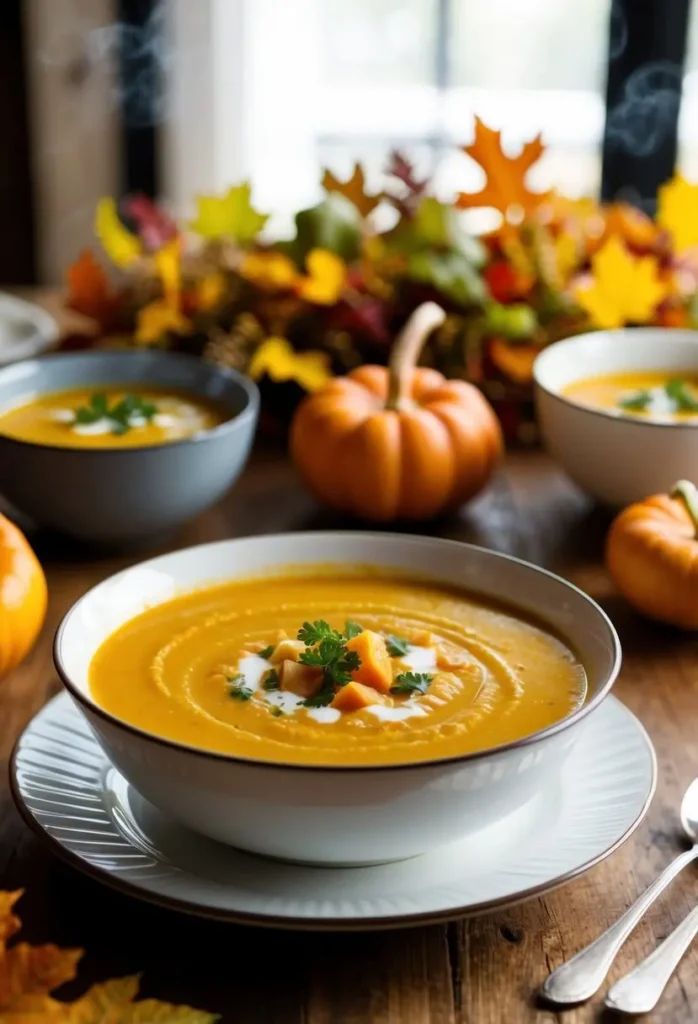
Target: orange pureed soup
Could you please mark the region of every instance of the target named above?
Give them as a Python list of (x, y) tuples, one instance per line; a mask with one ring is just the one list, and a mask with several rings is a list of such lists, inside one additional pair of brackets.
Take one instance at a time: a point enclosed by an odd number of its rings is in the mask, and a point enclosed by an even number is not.
[(218, 425), (230, 418), (215, 404), (185, 392), (114, 385), (51, 392), (16, 403), (0, 412), (0, 434), (23, 441), (58, 447), (107, 449), (150, 446), (188, 438)]
[(98, 704), (121, 720), (163, 737), (213, 751), (271, 761), (340, 765), (412, 762), (478, 751), (530, 735), (566, 717), (584, 703), (587, 688), (585, 671), (574, 653), (549, 630), (511, 609), (497, 607), (455, 588), (402, 577), (389, 578), (368, 567), (345, 576), (319, 571), (237, 581), (185, 595), (150, 609), (125, 624), (99, 647), (90, 666), (89, 690)]
[(609, 374), (583, 378), (563, 387), (561, 394), (579, 404), (617, 414), (644, 418), (656, 421), (683, 421), (698, 420), (698, 375), (694, 372), (645, 370)]

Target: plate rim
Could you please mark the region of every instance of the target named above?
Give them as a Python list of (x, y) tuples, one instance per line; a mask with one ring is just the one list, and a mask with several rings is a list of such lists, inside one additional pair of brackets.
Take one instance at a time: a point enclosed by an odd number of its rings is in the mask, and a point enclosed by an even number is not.
[(0, 367), (5, 367), (24, 360), (38, 356), (51, 350), (60, 336), (60, 328), (56, 317), (41, 304), (1, 288), (0, 293), (0, 319), (4, 309), (31, 324), (34, 331), (32, 336), (11, 344), (4, 348), (0, 347)]
[[(609, 694), (605, 699), (618, 705), (631, 720), (650, 756), (651, 778), (645, 799), (636, 817), (629, 827), (604, 850), (575, 867), (549, 880), (521, 890), (511, 895), (432, 912), (397, 914), (382, 917), (350, 918), (315, 918), (283, 916), (203, 906), (190, 900), (156, 893), (124, 880), (86, 861), (45, 830), (27, 806), (19, 789), (17, 761), (21, 742), (38, 715), (50, 705), (63, 699), (70, 701), (70, 695), (63, 690), (42, 706), (27, 724), (14, 742), (9, 762), (9, 780), (12, 799), (24, 823), (61, 860), (88, 877), (120, 893), (169, 910), (195, 917), (249, 926), (291, 931), (324, 932), (353, 932), (390, 930), (398, 928), (413, 928), (479, 916), (495, 911), (509, 908), (556, 890), (610, 857), (631, 837), (646, 816), (656, 791), (658, 776), (657, 754), (649, 734), (637, 716), (615, 696)], [(75, 711), (82, 715), (81, 709), (71, 702)]]

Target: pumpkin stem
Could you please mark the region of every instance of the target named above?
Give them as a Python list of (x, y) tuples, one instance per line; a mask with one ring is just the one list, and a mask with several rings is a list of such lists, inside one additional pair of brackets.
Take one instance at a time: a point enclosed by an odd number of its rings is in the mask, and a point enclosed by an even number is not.
[(698, 491), (693, 483), (687, 480), (680, 480), (674, 486), (671, 491), (671, 498), (682, 498), (694, 528), (694, 537), (698, 538)]
[(443, 309), (434, 302), (425, 302), (413, 312), (393, 346), (389, 364), (389, 382), (386, 408), (396, 410), (400, 408), (407, 394), (412, 374), (425, 343), (431, 332), (445, 321), (446, 315)]

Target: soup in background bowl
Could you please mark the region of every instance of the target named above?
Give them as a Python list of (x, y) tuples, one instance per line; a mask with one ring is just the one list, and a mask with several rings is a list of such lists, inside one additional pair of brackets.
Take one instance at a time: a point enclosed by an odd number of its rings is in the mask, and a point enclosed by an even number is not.
[(658, 328), (630, 328), (619, 330), (597, 331), (556, 342), (541, 353), (534, 362), (535, 398), (541, 435), (547, 449), (570, 477), (583, 489), (604, 504), (615, 509), (671, 489), (678, 479), (694, 477), (698, 458), (698, 331)]
[(125, 448), (157, 445), (189, 438), (218, 426), (232, 417), (222, 405), (187, 392), (134, 386), (98, 385), (93, 387), (51, 392), (14, 403), (0, 411), (0, 434), (23, 442), (60, 447), (102, 449)]
[(255, 384), (235, 371), (190, 356), (160, 351), (102, 351), (85, 353), (60, 353), (0, 368), (0, 494), (35, 523), (93, 544), (121, 547), (155, 541), (217, 501), (238, 476), (245, 463), (253, 438), (258, 414), (259, 396)]
[(116, 767), (151, 802), (195, 830), (244, 849), (286, 859), (329, 864), (373, 863), (415, 855), (483, 827), (537, 797), (548, 799), (574, 741), (615, 680), (620, 656), (617, 636), (605, 615), (585, 594), (549, 573), (515, 559), (455, 542), (390, 534), (312, 533), (235, 540), (173, 553), (124, 571), (90, 591), (69, 613), (56, 636), (55, 659), (60, 675)]

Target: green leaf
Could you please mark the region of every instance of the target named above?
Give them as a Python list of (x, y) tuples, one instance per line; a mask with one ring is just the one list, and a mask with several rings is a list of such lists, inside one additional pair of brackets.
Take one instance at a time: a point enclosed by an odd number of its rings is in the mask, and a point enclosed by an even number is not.
[(389, 634), (385, 638), (389, 654), (394, 657), (402, 657), (408, 652), (409, 642), (404, 638), (402, 638)]
[(265, 691), (270, 691), (279, 689), (279, 677), (276, 669), (271, 669), (266, 672), (262, 678), (262, 685)]
[(283, 710), (279, 706), (273, 705), (270, 709), (270, 714), (274, 717), (280, 717), (284, 715)]
[(297, 635), (297, 639), (307, 645), (306, 646), (318, 643), (324, 638), (331, 637), (341, 641), (341, 634), (337, 631), (333, 630), (325, 620), (317, 620), (312, 622), (305, 621), (302, 626)]
[(333, 700), (335, 695), (333, 685), (326, 683), (317, 693), (312, 696), (307, 698), (302, 702), (302, 706), (313, 708), (328, 706)]
[(535, 333), (538, 327), (538, 321), (535, 311), (528, 305), (521, 303), (513, 303), (508, 306), (494, 302), (487, 304), (484, 321), (484, 329), (487, 334), (498, 336), (510, 341), (522, 341), (530, 339)]
[(461, 254), (454, 251), (448, 252), (427, 250), (411, 254), (408, 258), (407, 273), (411, 279), (432, 286), (446, 298), (458, 305), (465, 307), (484, 304), (487, 297), (486, 288), (479, 274), (470, 261)]
[(651, 402), (652, 398), (651, 391), (642, 389), (627, 397), (618, 401), (619, 407), (631, 411), (645, 411)]
[(358, 622), (351, 620), (347, 620), (345, 623), (345, 627), (344, 632), (347, 639), (351, 639), (363, 632), (363, 627)]
[(261, 658), (266, 660), (269, 659), (276, 649), (276, 645), (272, 644), (259, 651), (258, 656)]
[(298, 266), (303, 266), (306, 257), (313, 248), (326, 249), (340, 257), (346, 262), (353, 262), (360, 255), (361, 229), (362, 218), (354, 205), (342, 196), (337, 194), (330, 194), (317, 206), (298, 212), (295, 217), (296, 237), (290, 241), (281, 245), (282, 250), (294, 260)]
[(694, 412), (698, 411), (698, 400), (696, 400), (688, 389), (687, 383), (680, 379), (672, 379), (665, 384), (665, 391), (667, 395), (674, 403), (676, 412)]
[(427, 673), (410, 672), (400, 673), (396, 678), (395, 682), (390, 691), (391, 693), (402, 694), (425, 693), (433, 678), (433, 676)]
[(248, 687), (244, 685), (245, 679), (241, 673), (232, 677), (228, 677), (228, 681), (231, 685), (229, 692), (229, 696), (235, 699), (246, 701), (252, 697), (254, 691)]
[(136, 395), (128, 394), (109, 408), (106, 395), (98, 393), (92, 395), (88, 406), (79, 408), (75, 412), (75, 422), (79, 424), (92, 424), (105, 417), (111, 421), (111, 433), (118, 436), (124, 434), (133, 427), (133, 420), (142, 419), (149, 423), (158, 411), (156, 405), (143, 399)]
[(223, 196), (201, 195), (197, 197), (197, 217), (190, 225), (191, 229), (205, 239), (229, 238), (243, 245), (254, 241), (268, 220), (269, 215), (259, 213), (251, 204), (251, 187), (248, 181), (232, 187)]

